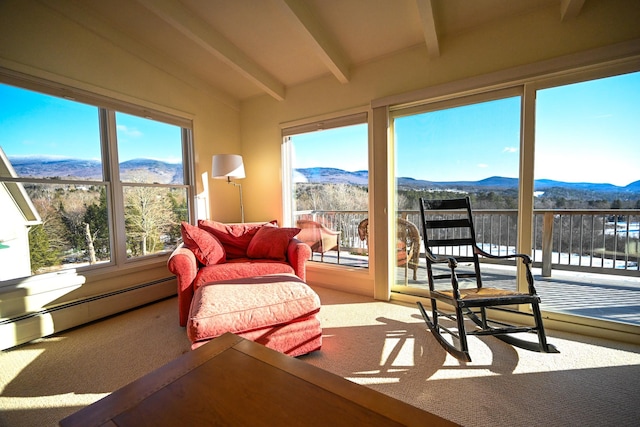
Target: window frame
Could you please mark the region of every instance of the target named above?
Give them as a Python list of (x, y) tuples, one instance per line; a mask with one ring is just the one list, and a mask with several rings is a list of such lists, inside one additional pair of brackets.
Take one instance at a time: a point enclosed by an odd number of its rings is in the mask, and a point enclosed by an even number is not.
[[(523, 92), (522, 106), (520, 182), (519, 190), (517, 251), (527, 253), (532, 246), (534, 205), (533, 204), (535, 145), (535, 116), (537, 91), (555, 87), (632, 73), (640, 72), (640, 54), (634, 49), (632, 54), (620, 58), (615, 56), (616, 50), (598, 49), (574, 56), (520, 67), (503, 72), (498, 72), (432, 87), (418, 91), (372, 101), (374, 109), (381, 112), (382, 120), (374, 121), (374, 126), (382, 136), (382, 127), (394, 127), (391, 118), (395, 110), (409, 109), (442, 101), (452, 102), (469, 95), (480, 95), (494, 90), (521, 87)], [(575, 330), (573, 325), (590, 328), (594, 335), (599, 335), (603, 329), (622, 334), (636, 333), (639, 327), (555, 312), (544, 312), (548, 322), (563, 330)], [(375, 288), (376, 295), (388, 294), (390, 299), (405, 302), (412, 302), (424, 295), (412, 294), (404, 294), (391, 289), (392, 275), (388, 275), (386, 283), (376, 281)], [(385, 189), (387, 196), (386, 210), (392, 211), (395, 204), (393, 185), (388, 185)], [(518, 287), (524, 286), (525, 281), (523, 268), (518, 268)], [(393, 250), (388, 241), (386, 249), (388, 255)], [(394, 141), (385, 141), (390, 147), (394, 147)], [(387, 159), (392, 165), (393, 153)], [(390, 169), (390, 182), (394, 178)]]
[[(299, 134), (334, 129), (355, 125), (367, 124), (367, 160), (369, 177), (368, 182), (368, 217), (371, 217), (373, 192), (371, 152), (372, 139), (371, 134), (371, 123), (372, 117), (370, 108), (361, 107), (333, 114), (302, 120), (288, 122), (280, 124), (282, 141), (281, 151), (282, 161), (282, 179), (283, 221), (286, 226), (292, 226), (293, 216), (293, 184), (291, 180), (291, 172), (293, 165), (292, 153), (289, 137)], [(373, 264), (369, 261), (367, 268), (357, 268), (347, 265), (317, 262), (307, 264), (307, 270), (313, 271), (317, 269), (325, 272), (338, 271), (343, 275), (346, 269), (349, 274), (372, 276)], [(369, 260), (373, 255), (373, 244), (369, 249)], [(340, 282), (340, 277), (335, 277)]]
[[(161, 107), (144, 105), (144, 101), (131, 99), (123, 100), (29, 75), (13, 70), (0, 67), (0, 83), (13, 86), (17, 88), (88, 105), (97, 108), (99, 116), (99, 134), (103, 175), (103, 181), (54, 179), (44, 178), (0, 178), (5, 182), (44, 184), (65, 184), (105, 186), (107, 194), (107, 209), (111, 250), (111, 259), (94, 265), (70, 267), (86, 276), (99, 275), (114, 269), (156, 265), (159, 259), (166, 260), (172, 251), (162, 251), (143, 256), (127, 257), (123, 187), (129, 184), (120, 182), (118, 164), (115, 113), (119, 112), (179, 127), (180, 133), (183, 176), (183, 184), (145, 184), (153, 187), (185, 189), (187, 200), (187, 220), (192, 223), (196, 220), (196, 206), (194, 165), (193, 126), (192, 119), (176, 111), (167, 112)], [(32, 274), (18, 279), (40, 276), (43, 274)]]
[[(396, 127), (395, 120), (421, 114), (437, 112), (463, 107), (474, 106), (511, 98), (518, 98), (519, 104), (520, 123), (518, 169), (518, 205), (522, 196), (522, 165), (525, 160), (523, 156), (524, 147), (522, 143), (524, 131), (523, 125), (524, 107), (524, 88), (521, 84), (498, 89), (494, 89), (463, 96), (452, 96), (448, 98), (419, 103), (404, 107), (396, 106), (390, 109), (388, 117), (390, 125), (393, 150), (393, 166), (390, 170), (391, 178), (394, 184), (389, 190), (391, 195), (389, 212), (392, 212), (391, 218), (398, 218), (397, 205), (397, 164), (396, 159), (398, 146), (395, 137)], [(390, 292), (406, 293), (409, 288), (411, 293), (420, 296), (428, 296), (428, 289), (422, 289), (415, 286), (405, 286), (396, 283), (398, 264), (394, 262), (388, 267), (393, 277), (389, 282)], [(516, 246), (522, 250), (522, 240), (527, 238), (519, 233), (520, 221), (520, 211), (517, 224)], [(392, 221), (390, 228), (390, 236), (396, 236), (396, 222)], [(526, 292), (526, 283), (520, 281), (519, 286)], [(416, 225), (422, 235), (421, 225), (418, 221)], [(394, 253), (396, 248), (389, 248), (389, 253)], [(388, 239), (393, 243), (395, 239)]]

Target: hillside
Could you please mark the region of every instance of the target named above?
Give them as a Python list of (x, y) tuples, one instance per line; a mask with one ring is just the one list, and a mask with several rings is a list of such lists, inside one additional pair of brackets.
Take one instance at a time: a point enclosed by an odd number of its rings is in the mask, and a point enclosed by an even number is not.
[[(102, 172), (100, 162), (92, 160), (64, 159), (30, 156), (28, 157), (13, 157), (9, 159), (18, 176), (40, 178), (77, 179), (102, 181)], [(140, 181), (167, 184), (183, 184), (183, 169), (181, 164), (174, 164), (151, 159), (134, 159), (120, 163), (121, 180), (132, 182)]]
[[(636, 181), (624, 187), (603, 183), (575, 183), (543, 179), (535, 181), (535, 190), (540, 196), (572, 198), (586, 200), (595, 200), (600, 199), (609, 200), (620, 199), (629, 200), (640, 199), (640, 181)], [(518, 180), (514, 178), (492, 177), (477, 181), (433, 181), (419, 180), (409, 177), (398, 177), (397, 182), (399, 188), (405, 190), (445, 190), (450, 189), (469, 192), (480, 191), (493, 191), (497, 192), (517, 189)], [(340, 183), (356, 185), (368, 185), (368, 171), (362, 171), (350, 172), (339, 169), (329, 168), (304, 168), (296, 170), (296, 182), (319, 183)]]
[[(103, 180), (99, 161), (70, 159), (55, 159), (44, 157), (15, 157), (10, 160), (18, 176), (42, 178), (51, 177), (66, 179)], [(624, 187), (603, 183), (574, 183), (542, 179), (535, 182), (535, 190), (539, 196), (571, 199), (592, 200), (640, 200), (640, 179)], [(518, 181), (514, 178), (490, 177), (477, 181), (433, 181), (419, 180), (409, 177), (399, 177), (396, 182), (401, 190), (454, 190), (468, 192), (487, 191), (502, 192), (516, 189)], [(126, 181), (136, 181), (142, 178), (146, 182), (169, 183), (182, 183), (183, 166), (151, 159), (133, 159), (120, 164), (121, 178)], [(315, 167), (298, 169), (294, 171), (295, 182), (302, 183), (331, 184), (348, 184), (362, 186), (368, 186), (368, 171), (358, 171), (352, 172), (334, 168)]]

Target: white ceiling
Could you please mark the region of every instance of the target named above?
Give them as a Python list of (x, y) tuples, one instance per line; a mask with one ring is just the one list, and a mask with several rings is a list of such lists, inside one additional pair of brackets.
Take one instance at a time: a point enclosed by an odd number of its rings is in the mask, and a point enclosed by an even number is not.
[(559, 20), (567, 20), (579, 14), (586, 0), (108, 0), (75, 0), (62, 2), (55, 0), (40, 0), (45, 4), (59, 11), (124, 49), (184, 79), (197, 79), (235, 102), (266, 93), (277, 99), (286, 98), (286, 88), (327, 75), (332, 75), (340, 82), (348, 85), (351, 71), (364, 63), (421, 45), (427, 46), (427, 54), (432, 60), (442, 54), (442, 40), (459, 33), (473, 31), (475, 27), (529, 12), (537, 8), (557, 7)]

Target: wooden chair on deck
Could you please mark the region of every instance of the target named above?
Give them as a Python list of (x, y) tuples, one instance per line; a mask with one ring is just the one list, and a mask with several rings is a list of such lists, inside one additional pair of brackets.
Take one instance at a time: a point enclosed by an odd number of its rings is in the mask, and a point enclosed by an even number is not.
[[(396, 232), (397, 238), (396, 246), (397, 254), (397, 266), (405, 268), (405, 285), (408, 285), (408, 269), (413, 270), (413, 281), (417, 280), (417, 271), (419, 267), (420, 235), (418, 228), (411, 222), (401, 218), (397, 218)], [(368, 243), (368, 219), (364, 219), (360, 223), (358, 227), (359, 238)]]
[[(428, 315), (422, 304), (417, 303), (427, 325), (438, 341), (450, 354), (462, 361), (471, 361), (468, 348), (467, 335), (493, 335), (509, 344), (530, 350), (557, 354), (558, 350), (552, 345), (547, 343), (539, 305), (540, 299), (536, 292), (530, 266), (532, 261), (529, 256), (524, 254), (496, 255), (489, 254), (477, 246), (469, 197), (461, 199), (445, 200), (432, 200), (420, 199), (420, 211), (431, 304), (432, 320)], [(520, 260), (524, 266), (528, 288), (526, 292), (484, 287), (482, 281), (479, 256), (494, 259), (512, 259)], [(500, 310), (533, 317), (534, 326), (519, 326), (488, 319), (488, 310)], [(516, 338), (510, 334), (522, 332), (536, 332), (538, 342)], [(525, 313), (507, 306), (530, 305), (532, 313)], [(471, 263), (472, 271), (468, 273), (457, 270), (461, 263)], [(441, 316), (456, 322), (454, 327), (449, 328), (441, 324)], [(465, 316), (474, 322), (476, 328), (468, 331), (465, 325)], [(453, 307), (454, 312), (441, 310), (439, 302)], [(446, 332), (452, 336), (451, 342), (443, 337), (442, 332)], [(438, 281), (445, 279), (447, 285), (437, 286)], [(471, 284), (464, 283), (459, 279), (470, 279)], [(438, 265), (447, 266), (439, 271), (435, 269)]]
[(337, 262), (339, 265), (340, 259), (340, 236), (341, 232), (332, 230), (318, 222), (310, 220), (298, 220), (296, 226), (301, 229), (300, 233), (295, 237), (299, 240), (307, 244), (311, 247), (312, 253), (320, 253), (322, 262), (325, 251), (337, 250)]

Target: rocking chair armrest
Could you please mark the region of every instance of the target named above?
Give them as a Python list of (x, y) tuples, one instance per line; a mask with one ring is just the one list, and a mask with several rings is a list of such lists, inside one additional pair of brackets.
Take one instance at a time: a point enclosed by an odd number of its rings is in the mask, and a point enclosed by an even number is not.
[(475, 253), (484, 257), (494, 259), (505, 259), (518, 258), (522, 259), (524, 264), (529, 265), (532, 263), (531, 259), (529, 255), (520, 253), (505, 255), (496, 255), (488, 253), (476, 246), (474, 249)]
[(457, 267), (457, 261), (455, 257), (449, 256), (444, 256), (436, 255), (431, 252), (428, 249), (425, 253), (425, 256), (433, 263), (447, 263), (449, 267), (453, 270)]
[(488, 258), (497, 259), (501, 259), (520, 258), (524, 264), (526, 273), (526, 278), (529, 290), (529, 294), (533, 295), (536, 294), (533, 277), (531, 270), (532, 261), (530, 256), (526, 254), (519, 254), (521, 253), (506, 255), (495, 255), (484, 252), (483, 250), (476, 246), (475, 249), (475, 253), (483, 256)]

